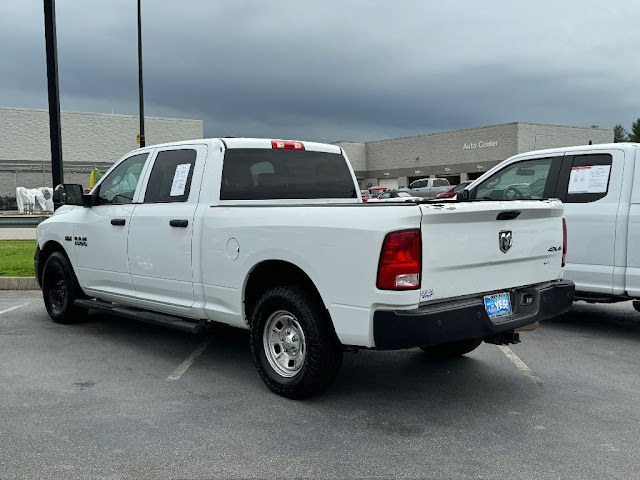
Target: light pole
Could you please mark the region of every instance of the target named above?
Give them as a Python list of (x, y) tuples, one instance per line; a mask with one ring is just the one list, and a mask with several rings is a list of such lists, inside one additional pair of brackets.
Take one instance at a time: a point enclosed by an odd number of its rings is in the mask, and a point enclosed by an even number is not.
[(137, 0), (137, 13), (138, 27), (137, 31), (138, 35), (138, 53), (139, 87), (139, 104), (140, 126), (140, 148), (145, 147), (144, 115), (143, 81), (142, 54), (142, 45), (141, 22), (141, 0)]
[(63, 182), (63, 166), (61, 136), (59, 88), (57, 60), (57, 46), (55, 12), (55, 0), (43, 0), (44, 7), (45, 38), (47, 73), (48, 97), (51, 158), (53, 186), (54, 188)]

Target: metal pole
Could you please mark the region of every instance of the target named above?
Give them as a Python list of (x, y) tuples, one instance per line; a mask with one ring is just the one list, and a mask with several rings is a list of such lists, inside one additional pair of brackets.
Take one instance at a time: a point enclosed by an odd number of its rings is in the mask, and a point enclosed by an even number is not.
[(53, 187), (64, 182), (61, 134), (60, 108), (57, 57), (56, 23), (55, 16), (55, 0), (43, 0), (44, 4), (44, 15), (48, 92), (49, 118), (52, 174), (53, 182)]
[(138, 58), (139, 80), (139, 103), (140, 125), (140, 148), (145, 147), (144, 113), (143, 83), (142, 53), (142, 45), (141, 22), (141, 0), (137, 0), (138, 26)]

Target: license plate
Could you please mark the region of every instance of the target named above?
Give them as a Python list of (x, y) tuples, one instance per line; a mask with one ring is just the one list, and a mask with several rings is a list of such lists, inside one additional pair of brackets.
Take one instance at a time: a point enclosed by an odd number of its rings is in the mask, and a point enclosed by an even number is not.
[(500, 293), (498, 294), (484, 296), (484, 303), (485, 309), (490, 319), (498, 318), (508, 316), (512, 314), (510, 302), (510, 297), (509, 293)]

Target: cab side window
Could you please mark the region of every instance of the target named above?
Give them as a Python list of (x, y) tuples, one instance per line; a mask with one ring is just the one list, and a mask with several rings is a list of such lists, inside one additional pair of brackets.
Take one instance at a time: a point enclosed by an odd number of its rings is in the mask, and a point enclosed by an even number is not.
[(477, 186), (475, 198), (481, 200), (503, 200), (536, 199), (549, 198), (546, 194), (549, 190), (548, 186), (551, 176), (553, 158), (541, 158), (514, 163), (497, 172)]
[(104, 178), (100, 185), (97, 197), (97, 204), (128, 204), (132, 203), (137, 186), (143, 167), (148, 156), (148, 153), (143, 153), (128, 158), (121, 163)]
[(564, 202), (569, 203), (588, 203), (593, 202), (605, 197), (608, 191), (612, 162), (612, 154), (587, 154), (585, 155), (576, 155), (567, 159), (571, 166), (568, 180), (564, 184), (564, 190), (560, 195)]
[(149, 179), (144, 199), (144, 203), (163, 203), (186, 202), (189, 196), (193, 173), (197, 155), (197, 151), (193, 149), (183, 149), (179, 150), (172, 150), (160, 151), (157, 155)]

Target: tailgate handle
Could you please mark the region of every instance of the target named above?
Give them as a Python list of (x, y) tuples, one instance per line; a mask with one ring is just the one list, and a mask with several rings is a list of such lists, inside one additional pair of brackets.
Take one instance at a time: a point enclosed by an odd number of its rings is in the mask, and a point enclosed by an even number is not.
[(112, 219), (110, 223), (115, 226), (124, 226), (126, 222), (125, 219)]
[(521, 211), (518, 211), (515, 210), (511, 211), (505, 211), (501, 212), (497, 215), (496, 220), (512, 220), (518, 217), (521, 213)]
[(171, 227), (173, 227), (186, 228), (188, 225), (188, 220), (178, 219), (171, 219), (169, 223)]

